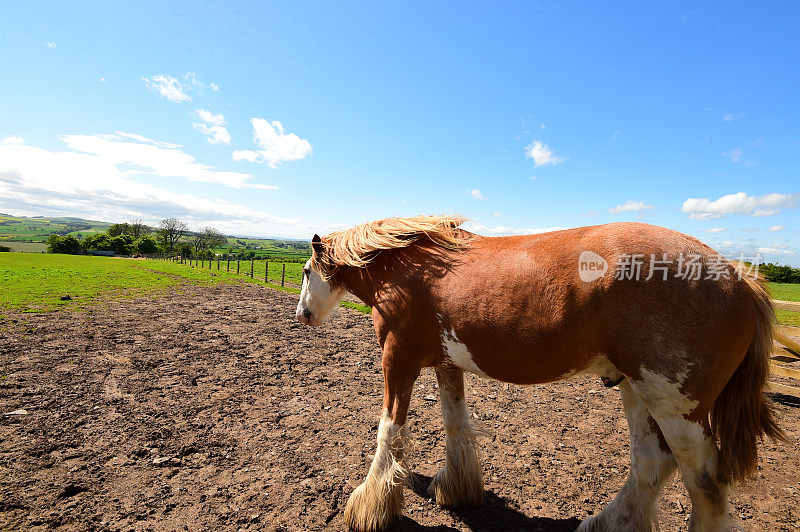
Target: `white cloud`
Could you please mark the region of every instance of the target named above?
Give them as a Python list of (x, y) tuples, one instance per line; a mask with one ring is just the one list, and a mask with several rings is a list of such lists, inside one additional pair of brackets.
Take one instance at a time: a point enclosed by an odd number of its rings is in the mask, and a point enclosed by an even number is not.
[(57, 47), (56, 43), (51, 41), (47, 41), (45, 44), (48, 48), (53, 49)]
[(595, 217), (599, 215), (599, 212), (595, 210), (590, 210), (590, 211), (583, 213), (579, 214), (579, 217), (584, 217), (586, 218), (591, 217)]
[(537, 180), (537, 176), (533, 176), (529, 177), (529, 180), (533, 181)]
[(615, 142), (618, 136), (619, 136), (621, 132), (622, 131), (618, 130), (611, 136), (610, 140), (611, 142)]
[(768, 231), (772, 232), (776, 232), (781, 231), (785, 229), (785, 226), (783, 225), (776, 225), (769, 228), (768, 227)]
[[(222, 171), (198, 162), (190, 155), (179, 149), (178, 145), (157, 141), (135, 134), (119, 132), (112, 135), (64, 135), (58, 138), (71, 150), (63, 152), (50, 152), (37, 148), (19, 145), (2, 145), (3, 155), (0, 165), (6, 172), (18, 171), (29, 177), (33, 175), (46, 182), (51, 179), (53, 190), (60, 190), (62, 186), (69, 187), (70, 180), (60, 176), (71, 176), (73, 182), (82, 182), (79, 169), (85, 169), (88, 176), (92, 175), (92, 170), (100, 168), (111, 177), (148, 176), (183, 179), (190, 181), (218, 184), (234, 188), (250, 188), (273, 189), (278, 187), (251, 183), (253, 176), (245, 173)], [(38, 153), (42, 158), (41, 163), (35, 159)]]
[(556, 165), (564, 161), (564, 158), (555, 156), (550, 148), (545, 144), (537, 140), (525, 148), (525, 154), (527, 158), (533, 159), (536, 166)]
[(743, 114), (741, 113), (727, 113), (723, 116), (722, 120), (726, 122), (733, 122), (731, 121), (737, 120), (743, 116)]
[(184, 85), (180, 81), (173, 77), (168, 75), (156, 75), (149, 78), (144, 76), (143, 79), (150, 90), (159, 92), (164, 97), (173, 102), (178, 103), (191, 101), (190, 95), (186, 94)]
[(724, 152), (723, 155), (731, 160), (733, 162), (738, 164), (741, 160), (743, 155), (743, 151), (741, 147), (738, 147), (728, 152)]
[(477, 189), (467, 190), (467, 195), (471, 196), (473, 199), (480, 200), (484, 200), (486, 199), (480, 191), (480, 190)]
[(713, 201), (707, 198), (689, 198), (683, 204), (681, 210), (689, 215), (689, 219), (706, 220), (715, 219), (734, 214), (758, 217), (771, 216), (777, 214), (784, 208), (794, 208), (800, 199), (800, 194), (780, 194), (776, 193), (759, 196), (749, 196), (743, 192), (733, 194), (729, 194)]
[(19, 136), (10, 136), (0, 140), (0, 145), (22, 145), (26, 143), (23, 138)]
[(217, 125), (221, 126), (226, 125), (226, 120), (222, 114), (215, 114), (205, 109), (199, 108), (195, 110), (196, 115), (204, 122), (210, 125)]
[(527, 228), (529, 227), (518, 228), (502, 226), (489, 227), (469, 221), (463, 225), (466, 230), (480, 234), (492, 236), (524, 235), (529, 234), (537, 234), (567, 229), (566, 227), (557, 226), (542, 228)]
[(232, 140), (228, 130), (223, 126), (210, 126), (200, 123), (193, 123), (193, 128), (197, 131), (208, 136), (207, 140), (209, 144), (215, 145), (222, 144), (230, 145)]
[(235, 161), (242, 161), (257, 162), (261, 156), (259, 153), (251, 150), (235, 150), (232, 155), (232, 159)]
[(721, 227), (715, 227), (705, 230), (705, 232), (710, 233), (718, 233), (726, 231), (728, 229)]
[(253, 117), (251, 121), (254, 134), (254, 141), (260, 149), (255, 151), (251, 150), (237, 150), (233, 152), (232, 157), (234, 161), (247, 161), (265, 163), (271, 168), (275, 169), (282, 163), (302, 159), (311, 154), (313, 148), (309, 141), (301, 138), (293, 133), (285, 133), (283, 125), (278, 121), (269, 121), (265, 119)]
[(497, 212), (493, 212), (492, 215), (494, 218), (498, 218), (502, 217), (502, 215), (498, 210)]
[(104, 83), (108, 82), (107, 81), (105, 77), (101, 77), (99, 80), (99, 82)]
[(155, 175), (168, 178), (181, 177), (195, 181), (216, 182), (236, 187), (276, 188), (265, 185), (249, 185), (250, 175), (218, 171), (197, 163), (191, 156), (158, 141), (133, 142), (134, 135), (115, 134), (90, 136), (68, 135), (61, 138), (70, 149), (58, 151), (17, 144), (0, 144), (0, 211), (32, 215), (65, 215), (112, 221), (122, 221), (138, 216), (150, 223), (172, 216), (182, 218), (193, 227), (210, 225), (230, 234), (306, 237), (315, 231), (333, 230), (335, 223), (314, 224), (303, 218), (283, 218), (213, 197), (201, 197), (152, 185), (140, 179)]
[(203, 134), (208, 136), (207, 140), (211, 145), (220, 144), (230, 145), (232, 140), (230, 135), (225, 126), (226, 120), (222, 114), (214, 114), (207, 110), (203, 109), (196, 109), (195, 113), (204, 123), (192, 122), (193, 128)]
[(616, 214), (624, 212), (640, 212), (654, 208), (653, 205), (646, 204), (641, 201), (636, 201), (630, 200), (626, 202), (610, 209), (608, 212), (612, 214)]
[(215, 92), (219, 92), (220, 90), (217, 84), (213, 82), (209, 84), (209, 87)]
[(758, 253), (772, 254), (793, 255), (794, 251), (790, 249), (770, 247), (760, 247), (757, 249)]

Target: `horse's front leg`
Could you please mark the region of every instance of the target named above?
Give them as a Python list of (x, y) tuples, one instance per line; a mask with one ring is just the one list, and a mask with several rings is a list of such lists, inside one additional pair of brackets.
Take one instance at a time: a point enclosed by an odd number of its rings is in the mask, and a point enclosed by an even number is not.
[(446, 465), (434, 476), (428, 491), (439, 505), (449, 507), (481, 504), (484, 499), (484, 490), (481, 467), (476, 448), (476, 437), (465, 402), (463, 371), (455, 366), (440, 366), (435, 369), (439, 387), (441, 405), (446, 434)]
[(390, 349), (385, 349), (383, 357), (384, 389), (383, 411), (380, 420), (377, 439), (377, 449), (365, 481), (355, 489), (348, 500), (345, 511), (345, 521), (351, 529), (361, 532), (383, 531), (402, 516), (403, 500), (403, 485), (410, 472), (406, 457), (406, 446), (407, 436), (404, 426), (414, 383), (421, 369), (408, 360), (402, 360), (400, 354)]

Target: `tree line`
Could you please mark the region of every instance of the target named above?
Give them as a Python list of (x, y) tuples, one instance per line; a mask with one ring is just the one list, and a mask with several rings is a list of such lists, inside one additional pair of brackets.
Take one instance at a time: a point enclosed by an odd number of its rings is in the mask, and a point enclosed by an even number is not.
[(145, 255), (159, 253), (179, 253), (185, 256), (209, 256), (213, 254), (212, 249), (226, 243), (227, 239), (221, 232), (211, 227), (207, 227), (195, 232), (189, 231), (187, 223), (175, 218), (167, 218), (160, 221), (157, 227), (151, 227), (143, 223), (141, 219), (134, 219), (129, 222), (113, 224), (104, 232), (93, 233), (85, 236), (80, 234), (76, 236), (52, 234), (47, 241), (47, 251), (51, 253), (77, 254), (89, 251), (112, 251), (118, 255)]

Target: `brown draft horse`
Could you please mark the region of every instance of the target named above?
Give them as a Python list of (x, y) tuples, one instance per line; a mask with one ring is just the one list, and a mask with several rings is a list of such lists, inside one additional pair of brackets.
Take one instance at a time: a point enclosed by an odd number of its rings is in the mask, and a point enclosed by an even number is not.
[[(690, 530), (721, 530), (726, 526), (728, 484), (750, 476), (757, 468), (757, 440), (765, 435), (781, 439), (771, 403), (763, 394), (772, 342), (772, 309), (768, 295), (757, 281), (740, 277), (734, 267), (697, 239), (667, 229), (639, 223), (619, 223), (524, 236), (483, 238), (458, 228), (464, 219), (450, 215), (380, 220), (313, 240), (313, 255), (305, 267), (297, 318), (305, 324), (319, 324), (347, 291), (371, 306), (375, 329), (383, 352), (384, 396), (375, 454), (365, 481), (350, 495), (345, 512), (346, 523), (356, 531), (384, 530), (402, 515), (403, 486), (409, 474), (404, 426), (413, 386), (422, 368), (433, 367), (438, 380), (446, 437), (446, 464), (433, 478), (429, 491), (440, 506), (480, 504), (484, 496), (481, 468), (464, 396), (463, 371), (517, 384), (544, 383), (587, 372), (598, 374), (610, 385), (618, 382), (630, 428), (631, 466), (627, 482), (602, 512), (583, 521), (578, 530), (648, 530), (657, 525), (656, 502), (662, 486), (679, 467), (692, 502)], [(632, 258), (653, 258), (637, 275), (619, 268)], [(690, 264), (706, 269), (686, 275)]]

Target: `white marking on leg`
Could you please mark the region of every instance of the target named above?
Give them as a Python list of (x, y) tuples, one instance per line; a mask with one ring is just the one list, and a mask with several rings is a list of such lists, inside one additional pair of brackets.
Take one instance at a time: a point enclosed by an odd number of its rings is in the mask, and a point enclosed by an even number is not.
[(663, 417), (685, 416), (692, 412), (700, 402), (687, 397), (681, 390), (682, 386), (686, 379), (688, 374), (687, 370), (676, 375), (676, 380), (671, 380), (660, 374), (653, 372), (642, 366), (640, 370), (641, 378), (633, 383), (634, 389), (653, 406), (658, 408), (659, 414)]
[(345, 520), (350, 527), (356, 530), (384, 530), (401, 516), (403, 504), (403, 484), (408, 475), (408, 470), (405, 458), (406, 436), (403, 426), (394, 424), (388, 412), (384, 411), (381, 418), (378, 431), (376, 452), (365, 481), (355, 489), (347, 503), (345, 511)]
[(649, 413), (642, 401), (633, 391), (629, 382), (624, 381), (619, 385), (629, 425), (631, 445), (631, 468), (628, 479), (614, 499), (600, 514), (584, 521), (579, 529), (583, 531), (600, 530), (650, 530), (657, 527), (657, 514), (656, 503), (663, 484), (671, 477), (676, 468), (676, 461), (672, 454), (661, 449), (658, 434), (650, 425)]
[(714, 441), (706, 435), (706, 430), (700, 422), (690, 420), (686, 417), (697, 408), (699, 402), (685, 395), (681, 390), (688, 374), (688, 370), (676, 375), (676, 380), (672, 380), (641, 367), (642, 379), (631, 384), (648, 406), (653, 416), (658, 423), (669, 446), (676, 458), (692, 502), (692, 510), (689, 531), (713, 531), (724, 530), (727, 517), (727, 500), (728, 486), (718, 478), (718, 449)]
[(440, 506), (459, 506), (465, 504), (480, 504), (484, 498), (484, 492), (481, 467), (476, 448), (476, 435), (469, 416), (464, 397), (455, 397), (445, 384), (440, 384), (440, 396), (443, 419), (446, 431), (446, 462), (444, 467), (436, 474), (429, 487), (428, 492)]

